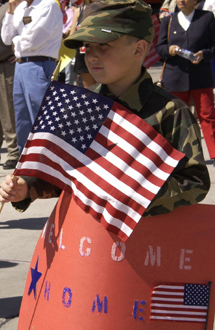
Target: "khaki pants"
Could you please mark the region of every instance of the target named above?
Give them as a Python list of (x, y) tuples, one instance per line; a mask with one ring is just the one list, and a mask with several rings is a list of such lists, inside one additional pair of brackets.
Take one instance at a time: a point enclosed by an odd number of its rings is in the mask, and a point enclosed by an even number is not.
[(18, 160), (19, 156), (16, 133), (15, 125), (15, 121), (13, 101), (13, 90), (14, 68), (14, 64), (11, 64), (8, 61), (0, 63), (0, 147), (2, 146), (3, 140), (3, 136), (4, 134), (7, 147), (8, 154), (7, 156), (7, 160)]

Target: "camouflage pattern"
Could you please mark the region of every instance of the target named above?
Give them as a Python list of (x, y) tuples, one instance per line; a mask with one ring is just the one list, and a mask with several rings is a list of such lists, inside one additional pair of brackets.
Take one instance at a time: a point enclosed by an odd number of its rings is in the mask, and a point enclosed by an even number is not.
[(113, 97), (107, 93), (105, 86), (97, 85), (93, 91), (101, 93), (115, 100), (134, 112), (142, 118), (153, 127), (170, 142), (173, 147), (186, 155), (181, 161), (168, 180), (163, 186), (144, 214), (143, 216), (147, 217), (155, 215), (168, 213), (180, 206), (195, 204), (204, 199), (210, 187), (210, 180), (208, 172), (202, 152), (200, 128), (187, 105), (182, 101), (176, 98), (164, 90), (154, 85), (150, 76), (146, 70), (140, 79), (133, 85), (129, 89), (125, 94), (118, 98)]
[[(144, 70), (143, 74), (138, 81), (134, 84), (119, 98), (114, 97), (107, 92), (106, 86), (96, 85), (90, 89), (113, 99), (117, 102), (122, 104), (145, 120), (170, 142), (173, 147), (186, 155), (181, 161), (145, 212), (143, 216), (147, 217), (160, 214), (168, 213), (180, 206), (184, 206), (197, 203), (204, 199), (210, 187), (210, 179), (203, 155), (201, 145), (201, 138), (199, 126), (188, 108), (184, 102), (174, 97), (164, 90), (154, 85), (148, 72)], [(23, 211), (29, 206), (31, 202), (37, 198), (48, 198), (58, 196), (61, 192), (57, 187), (38, 179), (25, 177), (29, 187), (30, 198), (20, 203), (12, 203), (17, 210)]]
[(152, 11), (151, 6), (140, 0), (98, 0), (87, 6), (84, 12), (84, 17), (79, 30), (77, 31), (71, 36), (64, 40), (65, 46), (69, 48), (78, 48), (82, 46), (83, 42), (108, 43), (118, 39), (126, 34), (136, 37), (140, 39), (144, 39), (150, 43), (154, 40), (154, 30), (151, 15)]

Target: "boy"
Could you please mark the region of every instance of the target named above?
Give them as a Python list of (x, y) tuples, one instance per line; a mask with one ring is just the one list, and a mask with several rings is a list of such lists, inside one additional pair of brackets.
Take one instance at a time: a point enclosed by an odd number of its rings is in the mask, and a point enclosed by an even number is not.
[[(114, 1), (103, 0), (105, 1), (96, 1), (88, 7), (80, 29), (70, 37), (65, 40), (65, 45), (70, 48), (76, 48), (84, 45), (86, 49), (85, 61), (91, 74), (99, 84), (94, 90), (122, 104), (142, 118), (153, 127), (170, 142), (173, 147), (185, 154), (177, 167), (144, 213), (144, 217), (171, 212), (179, 206), (195, 204), (201, 201), (209, 190), (210, 182), (208, 173), (202, 153), (199, 127), (191, 113), (184, 103), (153, 84), (150, 76), (142, 65), (154, 36), (150, 7), (140, 0)], [(57, 197), (61, 191), (54, 186), (37, 179), (29, 178), (8, 177), (1, 187), (0, 196), (0, 202), (13, 202), (14, 206), (23, 212), (35, 198)]]
[[(37, 198), (44, 198), (62, 195), (40, 238), (33, 257), (27, 280), (21, 308), (18, 329), (63, 329), (67, 328), (96, 330), (113, 328), (126, 330), (137, 329), (151, 329), (150, 320), (141, 316), (146, 314), (144, 307), (150, 308), (150, 288), (157, 283), (159, 274), (161, 279), (174, 280), (167, 269), (157, 267), (156, 272), (153, 266), (148, 274), (144, 265), (144, 255), (147, 243), (151, 246), (159, 242), (152, 243), (147, 240), (155, 237), (155, 231), (151, 228), (149, 233), (144, 225), (152, 223), (142, 218), (137, 226), (138, 230), (131, 235), (126, 244), (117, 240), (116, 236), (103, 229), (101, 225), (77, 206), (70, 194), (37, 178), (8, 176), (1, 186), (0, 195), (0, 202), (12, 202), (17, 209), (23, 211)], [(109, 1), (99, 0), (89, 6), (80, 29), (65, 41), (66, 46), (76, 48), (83, 44), (86, 48), (85, 60), (89, 71), (99, 84), (93, 87), (95, 91), (115, 100), (145, 120), (169, 141), (171, 145), (185, 155), (144, 213), (144, 217), (171, 212), (179, 206), (189, 205), (202, 201), (209, 189), (209, 177), (202, 154), (199, 128), (194, 118), (184, 103), (153, 84), (151, 78), (142, 65), (154, 35), (151, 19), (151, 8), (140, 0)], [(118, 245), (121, 253), (116, 252)], [(174, 232), (173, 237), (177, 237)]]

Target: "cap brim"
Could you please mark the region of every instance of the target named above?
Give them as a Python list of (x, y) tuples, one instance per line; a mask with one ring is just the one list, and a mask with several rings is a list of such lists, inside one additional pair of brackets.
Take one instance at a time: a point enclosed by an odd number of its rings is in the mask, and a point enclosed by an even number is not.
[(104, 27), (90, 28), (92, 27), (85, 27), (81, 28), (72, 35), (65, 39), (64, 41), (64, 45), (68, 48), (75, 49), (83, 46), (83, 42), (102, 43), (108, 43), (116, 40), (122, 37), (124, 34), (117, 32), (112, 31), (107, 29)]

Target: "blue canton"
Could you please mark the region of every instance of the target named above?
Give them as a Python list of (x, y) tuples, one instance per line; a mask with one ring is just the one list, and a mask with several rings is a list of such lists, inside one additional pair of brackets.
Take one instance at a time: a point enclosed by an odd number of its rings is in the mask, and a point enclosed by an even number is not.
[(33, 128), (33, 133), (40, 132), (49, 132), (62, 139), (83, 153), (87, 150), (95, 137), (107, 116), (114, 102), (100, 95), (79, 87), (62, 84), (59, 82), (52, 82), (44, 98), (39, 114)]

